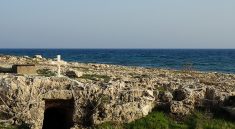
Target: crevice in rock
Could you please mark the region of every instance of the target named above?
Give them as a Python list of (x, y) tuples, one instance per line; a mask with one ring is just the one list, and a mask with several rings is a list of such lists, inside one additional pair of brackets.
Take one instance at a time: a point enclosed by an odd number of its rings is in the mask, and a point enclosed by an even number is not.
[(85, 116), (83, 117), (82, 124), (84, 127), (92, 127), (90, 126), (94, 125), (93, 119), (92, 116), (94, 113), (94, 109), (95, 107), (93, 106), (97, 104), (95, 102), (91, 102), (89, 101), (85, 107), (86, 108), (85, 112)]
[(186, 96), (185, 92), (184, 92), (181, 90), (175, 90), (173, 93), (173, 100), (177, 101), (181, 101), (185, 99), (186, 99)]

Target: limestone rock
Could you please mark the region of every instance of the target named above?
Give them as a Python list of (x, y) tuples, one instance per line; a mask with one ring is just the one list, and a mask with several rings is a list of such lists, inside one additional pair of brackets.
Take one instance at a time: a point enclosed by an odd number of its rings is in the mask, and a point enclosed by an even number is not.
[(230, 96), (225, 100), (224, 105), (222, 108), (226, 111), (232, 116), (235, 117), (235, 96)]
[(33, 57), (40, 59), (44, 58), (41, 56), (43, 55), (36, 55)]
[(151, 112), (153, 108), (153, 105), (149, 104), (150, 105), (144, 105), (141, 109), (144, 116), (148, 115), (150, 111)]
[(49, 91), (45, 94), (43, 95), (43, 99), (66, 99), (64, 100), (68, 99), (72, 99), (73, 98), (72, 93), (70, 90), (53, 90)]
[(82, 76), (83, 74), (83, 72), (77, 71), (72, 69), (68, 69), (70, 70), (66, 71), (66, 76), (67, 76), (71, 78), (77, 78)]
[(27, 56), (23, 56), (24, 58), (28, 58), (29, 59), (31, 57)]
[[(164, 69), (147, 68), (139, 67), (129, 67), (116, 65), (96, 64), (90, 64), (74, 62), (69, 62), (61, 61), (61, 74), (67, 74), (71, 78), (51, 76), (47, 77), (39, 75), (17, 75), (3, 71), (0, 74), (0, 92), (7, 105), (10, 105), (11, 109), (0, 102), (0, 110), (12, 111), (10, 115), (18, 114), (12, 122), (18, 124), (23, 122), (29, 125), (34, 129), (41, 129), (43, 122), (45, 109), (51, 106), (57, 108), (62, 105), (66, 105), (64, 102), (71, 101), (71, 105), (67, 105), (69, 108), (67, 111), (71, 111), (69, 117), (73, 117), (74, 128), (82, 126), (86, 122), (93, 124), (98, 124), (111, 121), (122, 123), (130, 122), (143, 117), (149, 113), (156, 106), (165, 109), (169, 109), (171, 113), (179, 115), (186, 115), (198, 107), (202, 108), (206, 106), (213, 107), (226, 107), (226, 110), (231, 111), (234, 109), (234, 105), (226, 105), (225, 102), (228, 97), (235, 95), (235, 74), (223, 74), (193, 71), (194, 72), (180, 71), (176, 71)], [(41, 56), (34, 58), (0, 55), (0, 66), (4, 68), (5, 65), (11, 66), (15, 64), (28, 64), (32, 63), (36, 65), (38, 69), (48, 69), (52, 71), (57, 71), (57, 61), (52, 59), (46, 59)], [(93, 78), (79, 78), (84, 74), (90, 75)], [(108, 77), (109, 82), (105, 82)], [(205, 101), (212, 102), (207, 104)], [(52, 103), (49, 101), (57, 101)]]
[(170, 112), (174, 114), (181, 115), (186, 115), (190, 113), (190, 109), (185, 106), (182, 101), (172, 101), (170, 105)]
[(160, 97), (163, 102), (168, 102), (172, 101), (173, 97), (174, 96), (170, 93), (172, 92), (166, 91), (161, 95), (163, 96)]
[(182, 101), (192, 96), (192, 90), (191, 90), (187, 88), (180, 88), (182, 89), (178, 89), (174, 90), (173, 95), (173, 99), (177, 101)]
[[(51, 107), (51, 108), (62, 105), (67, 103), (61, 103), (59, 102), (70, 101), (73, 105), (69, 106), (69, 109), (72, 110), (74, 105), (74, 113), (70, 115), (72, 115), (75, 123), (81, 123), (82, 125), (84, 119), (89, 118), (93, 118), (89, 121), (92, 123), (97, 124), (109, 121), (130, 122), (140, 118), (147, 115), (154, 107), (154, 98), (152, 90), (137, 91), (144, 93), (134, 94), (131, 92), (127, 94), (128, 91), (118, 89), (126, 87), (120, 87), (118, 83), (113, 83), (112, 85), (105, 88), (97, 85), (86, 85), (75, 80), (64, 77), (43, 77), (33, 76), (33, 78), (29, 76), (11, 76), (3, 76), (0, 79), (0, 92), (8, 98), (11, 98), (11, 101), (7, 101), (11, 107), (12, 113), (14, 114), (23, 113), (16, 117), (15, 123), (19, 123), (24, 122), (28, 124), (32, 127), (36, 129), (42, 128), (43, 121), (45, 109)], [(8, 106), (0, 105), (1, 110), (7, 110)], [(152, 99), (146, 99), (146, 97), (150, 98)], [(53, 102), (55, 103), (48, 103)]]
[(222, 104), (225, 99), (229, 96), (229, 93), (225, 92), (222, 92), (217, 89), (213, 87), (207, 87), (206, 89), (205, 98), (209, 100), (212, 100), (218, 104)]

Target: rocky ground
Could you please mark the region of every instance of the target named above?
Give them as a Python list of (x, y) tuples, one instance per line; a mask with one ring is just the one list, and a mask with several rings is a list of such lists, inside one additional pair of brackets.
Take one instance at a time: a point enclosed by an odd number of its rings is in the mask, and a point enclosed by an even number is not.
[[(74, 62), (60, 62), (61, 66), (62, 77), (56, 77), (57, 73), (57, 62), (53, 59), (47, 59), (39, 56), (33, 57), (22, 57), (1, 55), (0, 58), (0, 89), (1, 93), (0, 110), (7, 119), (0, 120), (0, 122), (8, 122), (14, 124), (19, 124), (23, 122), (28, 124), (33, 128), (41, 128), (43, 121), (43, 113), (46, 107), (44, 100), (49, 99), (74, 99), (75, 103), (73, 119), (75, 123), (74, 128), (83, 126), (84, 127), (109, 121), (124, 122), (130, 122), (145, 116), (154, 108), (162, 108), (178, 116), (184, 116), (189, 114), (197, 108), (209, 110), (216, 108), (220, 108), (233, 114), (235, 111), (234, 107), (235, 85), (235, 75), (212, 72), (204, 72), (194, 71), (190, 69), (180, 70), (172, 70), (152, 68), (130, 67), (114, 65), (98, 64), (89, 64)], [(37, 75), (24, 75), (4, 72), (15, 64), (36, 64), (37, 71)], [(34, 115), (35, 111), (42, 115)]]

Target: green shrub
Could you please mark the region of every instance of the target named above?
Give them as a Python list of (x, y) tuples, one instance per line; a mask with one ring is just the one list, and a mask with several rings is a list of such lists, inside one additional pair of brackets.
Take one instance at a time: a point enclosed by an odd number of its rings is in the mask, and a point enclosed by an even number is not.
[(0, 124), (0, 129), (18, 129), (18, 128), (14, 126), (9, 126), (11, 125), (7, 126), (3, 126), (5, 125)]
[(95, 129), (124, 129), (123, 125), (111, 122), (108, 122), (101, 124), (97, 126), (95, 126)]
[(52, 76), (56, 76), (56, 73), (52, 71), (49, 69), (41, 69), (37, 70), (37, 73), (40, 75), (48, 77)]
[(0, 129), (30, 129), (28, 125), (23, 123), (23, 124), (18, 126), (14, 125), (4, 125), (0, 123)]

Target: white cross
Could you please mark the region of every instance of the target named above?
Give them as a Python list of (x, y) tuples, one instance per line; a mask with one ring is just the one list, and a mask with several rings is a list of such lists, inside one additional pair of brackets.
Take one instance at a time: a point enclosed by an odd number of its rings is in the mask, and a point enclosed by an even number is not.
[(57, 75), (59, 77), (61, 76), (60, 72), (61, 74), (60, 62), (61, 64), (60, 60), (61, 62), (61, 55), (57, 55), (57, 64), (58, 68)]

